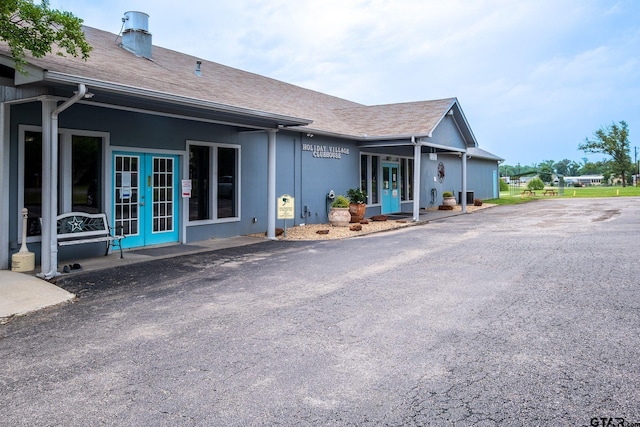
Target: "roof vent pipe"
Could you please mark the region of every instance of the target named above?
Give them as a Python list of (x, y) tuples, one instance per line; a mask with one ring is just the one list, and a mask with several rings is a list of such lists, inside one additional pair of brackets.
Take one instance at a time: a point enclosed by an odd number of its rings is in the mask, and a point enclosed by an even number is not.
[(196, 67), (195, 72), (196, 76), (202, 76), (201, 67), (202, 61), (198, 61), (200, 60), (196, 61)]
[(122, 47), (138, 56), (151, 59), (152, 55), (152, 36), (148, 29), (148, 21), (149, 17), (146, 13), (134, 11), (130, 11), (124, 13), (123, 22)]

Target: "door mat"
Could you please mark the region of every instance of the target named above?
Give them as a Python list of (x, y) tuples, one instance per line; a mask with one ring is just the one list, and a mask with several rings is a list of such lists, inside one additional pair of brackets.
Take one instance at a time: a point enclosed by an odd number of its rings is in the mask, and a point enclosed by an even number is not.
[(129, 251), (129, 253), (134, 254), (150, 256), (162, 256), (178, 254), (193, 251), (201, 250), (206, 249), (202, 246), (188, 245), (181, 244), (179, 245), (175, 245), (158, 247), (141, 249), (137, 250)]

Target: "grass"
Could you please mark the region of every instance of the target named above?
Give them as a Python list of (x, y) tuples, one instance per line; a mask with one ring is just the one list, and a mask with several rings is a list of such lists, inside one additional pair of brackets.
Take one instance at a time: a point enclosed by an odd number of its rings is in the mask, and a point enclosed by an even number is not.
[[(506, 205), (524, 203), (534, 200), (548, 198), (586, 198), (609, 197), (623, 197), (640, 196), (640, 187), (635, 187), (631, 186), (623, 187), (592, 186), (590, 187), (564, 187), (564, 195), (556, 196), (542, 196), (543, 191), (537, 191), (536, 196), (530, 197), (521, 197), (521, 191), (525, 189), (525, 186), (513, 193), (512, 195), (510, 191), (501, 191), (499, 199), (490, 199), (484, 200), (484, 202), (493, 204)], [(558, 187), (547, 187), (550, 189), (558, 190)]]

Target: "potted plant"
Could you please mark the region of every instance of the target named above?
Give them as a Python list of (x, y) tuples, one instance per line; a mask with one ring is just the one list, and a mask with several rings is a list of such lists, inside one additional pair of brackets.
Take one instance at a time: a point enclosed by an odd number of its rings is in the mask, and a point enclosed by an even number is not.
[(345, 227), (349, 225), (351, 219), (351, 215), (349, 212), (349, 201), (346, 197), (342, 195), (338, 195), (333, 201), (328, 215), (329, 223), (333, 226), (341, 226)]
[(349, 206), (349, 210), (351, 217), (350, 223), (358, 223), (365, 218), (367, 196), (366, 192), (358, 188), (354, 188), (347, 191), (347, 196), (350, 202)]
[(457, 204), (455, 197), (454, 197), (452, 192), (446, 191), (444, 192), (443, 193), (443, 203), (441, 203), (445, 206), (456, 206)]

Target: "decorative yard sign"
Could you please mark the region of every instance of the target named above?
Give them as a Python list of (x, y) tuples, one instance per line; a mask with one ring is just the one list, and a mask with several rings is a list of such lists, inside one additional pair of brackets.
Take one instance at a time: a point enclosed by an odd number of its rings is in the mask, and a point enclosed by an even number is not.
[(313, 144), (302, 144), (302, 150), (312, 152), (314, 158), (333, 159), (341, 159), (342, 155), (349, 155), (349, 148), (342, 147), (336, 146), (332, 146)]
[(294, 219), (295, 217), (294, 211), (295, 203), (294, 197), (287, 194), (285, 194), (278, 198), (277, 205), (277, 218), (283, 220), (290, 219)]

